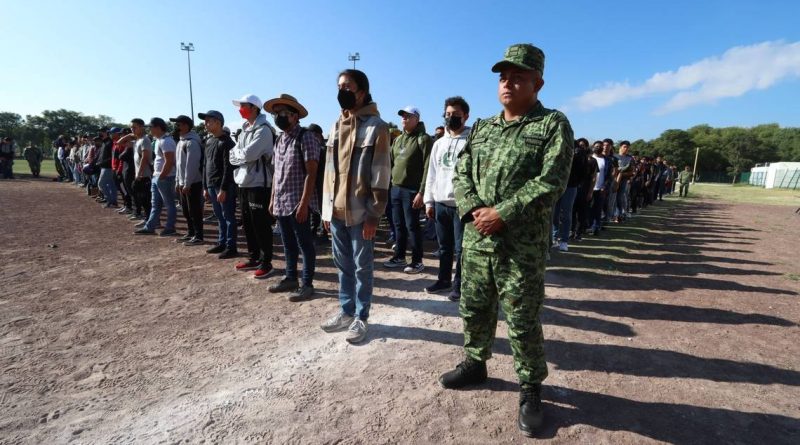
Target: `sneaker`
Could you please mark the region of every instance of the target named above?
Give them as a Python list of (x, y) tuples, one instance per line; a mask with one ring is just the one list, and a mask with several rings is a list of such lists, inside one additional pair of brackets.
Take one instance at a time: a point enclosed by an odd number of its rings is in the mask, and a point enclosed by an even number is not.
[(272, 285), (268, 287), (268, 291), (272, 293), (283, 293), (293, 291), (298, 288), (298, 280), (295, 278), (291, 278), (285, 277), (279, 282)]
[(204, 244), (204, 240), (201, 238), (194, 237), (189, 240), (183, 243), (184, 246), (195, 246)]
[(263, 265), (256, 270), (253, 276), (256, 279), (265, 279), (273, 276), (276, 272), (272, 265), (267, 265), (265, 268)]
[(219, 260), (220, 259), (229, 259), (234, 258), (238, 256), (238, 251), (235, 249), (227, 249), (218, 255)]
[(176, 243), (181, 243), (189, 241), (194, 238), (194, 235), (188, 234), (183, 235), (185, 236), (180, 237), (175, 240)]
[(564, 252), (568, 252), (568, 243), (564, 241), (560, 242), (558, 247), (559, 251)]
[(133, 232), (135, 233), (133, 234), (140, 235), (149, 235), (156, 234), (154, 230), (147, 229), (144, 225)]
[(241, 262), (235, 265), (235, 269), (239, 271), (246, 271), (258, 269), (261, 265), (260, 261), (250, 259), (244, 262)]
[(313, 285), (303, 285), (295, 290), (289, 295), (288, 300), (291, 302), (297, 302), (306, 300), (310, 298), (314, 293), (314, 289)]
[(159, 236), (163, 237), (174, 236), (178, 233), (176, 231), (175, 229), (165, 229), (160, 232)]
[(107, 203), (102, 207), (106, 208), (111, 209), (116, 209), (118, 208), (118, 204)]
[(544, 414), (541, 402), (541, 384), (523, 385), (520, 394), (520, 404), (518, 416), (518, 426), (523, 435), (527, 437), (533, 437), (538, 430), (542, 426)]
[(222, 252), (226, 250), (225, 246), (221, 244), (218, 244), (206, 250), (206, 253), (213, 254), (217, 254)]
[(452, 283), (439, 281), (438, 280), (433, 284), (424, 288), (425, 292), (429, 294), (434, 294), (451, 291), (453, 287), (452, 288)]
[(216, 216), (212, 214), (212, 215), (209, 216), (203, 219), (204, 222), (212, 223), (218, 221)]
[(441, 257), (441, 253), (438, 249), (431, 254), (433, 256), (431, 257), (437, 258), (437, 259)]
[(448, 300), (453, 302), (457, 302), (460, 300), (461, 296), (460, 286), (458, 287), (454, 286), (451, 292), (448, 296)]
[(135, 214), (133, 214), (129, 216), (128, 219), (132, 221), (145, 219), (144, 218), (142, 215)]
[(328, 333), (332, 333), (346, 329), (351, 325), (355, 318), (346, 314), (340, 311), (334, 316), (330, 318), (324, 323), (319, 327), (323, 330)]
[(146, 221), (142, 221), (134, 225), (134, 228), (140, 229), (138, 228), (144, 228), (146, 224)]
[(405, 268), (408, 264), (404, 259), (396, 258), (394, 257), (383, 263), (385, 268)]
[(422, 262), (418, 262), (416, 263), (412, 263), (406, 267), (404, 269), (404, 273), (409, 274), (416, 274), (421, 272), (424, 270), (424, 266)]
[(122, 214), (126, 212), (128, 209), (125, 207), (120, 208), (117, 212), (118, 213)]
[(476, 385), (484, 382), (487, 378), (487, 370), (485, 361), (478, 361), (467, 357), (465, 360), (458, 364), (454, 370), (442, 374), (439, 378), (439, 382), (442, 387), (446, 389), (457, 389), (472, 385)]
[(361, 342), (365, 339), (367, 332), (367, 323), (358, 318), (355, 318), (350, 325), (347, 332), (346, 339), (347, 343), (356, 344)]

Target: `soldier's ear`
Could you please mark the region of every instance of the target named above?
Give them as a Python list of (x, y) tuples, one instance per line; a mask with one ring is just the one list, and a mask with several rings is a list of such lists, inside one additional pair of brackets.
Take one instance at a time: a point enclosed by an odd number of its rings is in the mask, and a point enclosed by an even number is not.
[(534, 88), (537, 93), (541, 90), (544, 84), (545, 83), (543, 78), (539, 75), (538, 75), (534, 77)]

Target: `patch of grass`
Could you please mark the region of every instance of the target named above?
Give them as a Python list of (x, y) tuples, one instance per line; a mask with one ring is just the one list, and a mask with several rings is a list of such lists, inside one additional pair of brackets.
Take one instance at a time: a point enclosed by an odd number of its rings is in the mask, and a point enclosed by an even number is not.
[(788, 273), (784, 275), (784, 276), (790, 280), (795, 281), (800, 281), (800, 274), (792, 273)]
[(701, 184), (690, 185), (689, 198), (685, 201), (690, 201), (693, 196), (736, 203), (762, 204), (800, 207), (800, 190), (774, 189), (766, 189), (759, 187), (744, 185), (712, 184)]

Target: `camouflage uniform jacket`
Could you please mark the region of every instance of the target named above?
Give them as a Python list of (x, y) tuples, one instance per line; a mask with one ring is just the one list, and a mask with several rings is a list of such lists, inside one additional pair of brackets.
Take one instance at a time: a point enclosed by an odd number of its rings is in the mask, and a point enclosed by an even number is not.
[(565, 115), (558, 111), (547, 109), (538, 102), (526, 115), (512, 122), (505, 122), (502, 114), (475, 123), (466, 146), (459, 156), (454, 182), (456, 201), (460, 217), (466, 223), (472, 222), (471, 212), (481, 207), (495, 207), (505, 224), (503, 229), (490, 236), (482, 236), (472, 224), (467, 224), (463, 239), (463, 248), (485, 252), (505, 253), (519, 259), (533, 259), (544, 256), (549, 238), (552, 208), (566, 187), (572, 163), (574, 139), (572, 128)]

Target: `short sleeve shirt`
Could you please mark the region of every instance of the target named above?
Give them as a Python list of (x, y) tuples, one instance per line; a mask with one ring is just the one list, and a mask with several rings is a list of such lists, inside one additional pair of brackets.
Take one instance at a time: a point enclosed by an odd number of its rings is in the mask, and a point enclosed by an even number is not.
[(134, 161), (137, 177), (148, 177), (152, 176), (150, 161), (142, 165), (143, 152), (148, 151), (150, 154), (149, 159), (153, 160), (152, 153), (152, 143), (149, 137), (145, 135), (145, 136), (137, 140), (136, 141), (134, 147)]
[[(164, 136), (156, 140), (155, 149), (154, 172), (154, 176), (160, 176), (166, 161), (165, 154), (170, 152), (175, 153), (176, 151), (176, 144), (171, 135), (165, 134)], [(166, 177), (174, 177), (176, 173), (176, 169), (173, 167), (171, 173)]]

